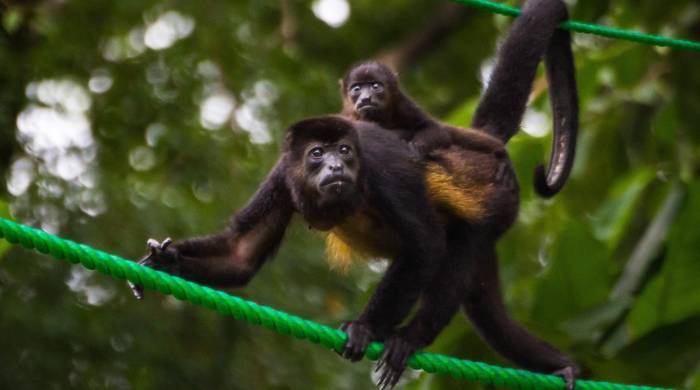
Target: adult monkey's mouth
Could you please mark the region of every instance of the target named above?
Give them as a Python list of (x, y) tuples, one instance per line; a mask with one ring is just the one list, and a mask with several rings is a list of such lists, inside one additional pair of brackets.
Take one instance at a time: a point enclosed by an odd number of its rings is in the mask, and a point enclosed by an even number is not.
[(341, 185), (344, 184), (352, 184), (352, 180), (349, 176), (345, 175), (333, 175), (323, 179), (320, 184), (321, 187), (326, 187), (335, 184)]
[(359, 112), (372, 111), (377, 110), (378, 108), (376, 104), (372, 102), (365, 102), (367, 103), (362, 103), (357, 105), (357, 109)]

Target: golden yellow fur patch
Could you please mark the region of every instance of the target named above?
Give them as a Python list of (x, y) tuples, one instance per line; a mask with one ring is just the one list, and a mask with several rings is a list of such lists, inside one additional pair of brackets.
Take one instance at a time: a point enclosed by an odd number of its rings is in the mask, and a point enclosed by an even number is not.
[(398, 244), (394, 232), (390, 229), (378, 218), (361, 209), (341, 224), (333, 228), (329, 233), (326, 239), (326, 255), (332, 269), (344, 271), (356, 260), (368, 261), (374, 259), (389, 258), (395, 254), (398, 249)]
[(457, 183), (453, 175), (449, 173), (441, 166), (435, 163), (427, 164), (426, 171), (426, 184), (429, 196), (434, 203), (439, 207), (446, 210), (450, 213), (468, 221), (475, 222), (479, 222), (485, 217), (486, 209), (484, 203), (486, 196), (486, 192), (484, 187), (475, 183), (461, 182)]
[(345, 273), (353, 261), (353, 252), (351, 247), (337, 235), (331, 232), (326, 237), (326, 256), (330, 266), (330, 268)]

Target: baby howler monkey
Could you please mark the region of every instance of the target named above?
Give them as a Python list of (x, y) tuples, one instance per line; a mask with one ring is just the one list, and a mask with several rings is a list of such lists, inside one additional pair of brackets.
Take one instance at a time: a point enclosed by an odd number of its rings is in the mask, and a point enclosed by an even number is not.
[(404, 140), (410, 142), (423, 158), (428, 158), (432, 151), (452, 145), (456, 145), (472, 150), (502, 150), (505, 143), (517, 132), (523, 115), (539, 61), (544, 55), (552, 108), (554, 133), (549, 167), (546, 172), (543, 166), (538, 166), (535, 173), (535, 189), (542, 197), (551, 197), (560, 191), (569, 175), (574, 160), (578, 123), (578, 102), (574, 63), (569, 33), (564, 30), (551, 31), (551, 24), (537, 25), (538, 20), (547, 16), (552, 7), (563, 7), (560, 0), (527, 1), (521, 15), (499, 50), (495, 67), (472, 121), (472, 129), (462, 129), (445, 124), (430, 116), (400, 89), (397, 77), (389, 68), (379, 62), (367, 62), (353, 66), (340, 82), (343, 99), (343, 115), (356, 119), (372, 121), (387, 129), (397, 131)]

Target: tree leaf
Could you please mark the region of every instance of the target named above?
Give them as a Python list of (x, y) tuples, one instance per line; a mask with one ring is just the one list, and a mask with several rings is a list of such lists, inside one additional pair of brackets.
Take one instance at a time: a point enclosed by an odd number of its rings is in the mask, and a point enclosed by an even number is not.
[(654, 172), (646, 168), (642, 168), (633, 172), (616, 184), (610, 191), (607, 199), (594, 215), (592, 219), (593, 232), (596, 238), (607, 243), (609, 248), (615, 248), (623, 236), (632, 220), (644, 190), (655, 177)]
[(632, 339), (641, 337), (661, 326), (676, 323), (692, 316), (700, 315), (700, 289), (698, 289), (698, 280), (700, 280), (700, 263), (697, 258), (700, 251), (700, 231), (697, 227), (697, 222), (700, 218), (700, 180), (689, 185), (686, 204), (682, 207), (676, 222), (669, 235), (668, 254), (660, 273), (650, 284), (641, 295), (634, 306), (630, 315), (629, 328)]
[(536, 298), (533, 313), (538, 322), (546, 322), (557, 324), (565, 320), (572, 318), (582, 311), (603, 303), (606, 299), (612, 280), (611, 270), (613, 265), (605, 246), (593, 236), (585, 224), (577, 221), (570, 221), (563, 227), (563, 231), (554, 244), (551, 253), (551, 264), (546, 270), (537, 287)]

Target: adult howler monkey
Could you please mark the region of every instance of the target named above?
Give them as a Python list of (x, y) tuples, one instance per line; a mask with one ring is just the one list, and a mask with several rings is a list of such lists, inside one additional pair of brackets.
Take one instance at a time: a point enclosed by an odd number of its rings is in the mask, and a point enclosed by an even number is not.
[[(268, 258), (272, 256), (279, 245), (293, 213), (298, 211), (312, 228), (324, 231), (330, 230), (346, 239), (348, 244), (371, 257), (392, 259), (391, 264), (359, 318), (342, 326), (349, 336), (343, 356), (355, 361), (360, 359), (371, 341), (386, 340), (385, 366), (381, 387), (396, 384), (409, 356), (422, 344), (395, 332), (396, 326), (405, 318), (420, 296), (435, 288), (430, 295), (451, 294), (441, 285), (445, 272), (451, 272), (445, 253), (444, 221), (430, 204), (425, 185), (424, 166), (412, 158), (412, 152), (397, 136), (369, 122), (352, 121), (338, 116), (310, 118), (289, 127), (281, 157), (249, 203), (235, 215), (229, 228), (220, 234), (174, 242), (167, 240), (162, 244), (149, 239), (151, 254), (143, 260), (142, 264), (204, 284), (219, 287), (238, 287), (247, 284)], [(132, 286), (138, 298), (142, 296), (141, 286)]]
[(569, 17), (562, 0), (530, 0), (525, 3), (522, 14), (516, 22), (499, 50), (495, 67), (472, 121), (472, 129), (460, 129), (440, 122), (430, 116), (399, 88), (397, 77), (388, 67), (376, 62), (362, 63), (351, 68), (341, 81), (341, 92), (343, 96), (343, 115), (356, 119), (372, 121), (387, 129), (398, 131), (403, 139), (411, 143), (423, 158), (428, 157), (433, 150), (452, 145), (458, 145), (471, 150), (499, 150), (518, 130), (539, 61), (544, 55), (552, 105), (554, 134), (549, 168), (545, 174), (544, 166), (538, 166), (535, 175), (535, 189), (542, 197), (551, 197), (561, 190), (570, 172), (574, 159), (578, 122), (578, 105), (574, 63), (569, 34), (566, 30), (553, 30), (553, 21), (560, 22)]

